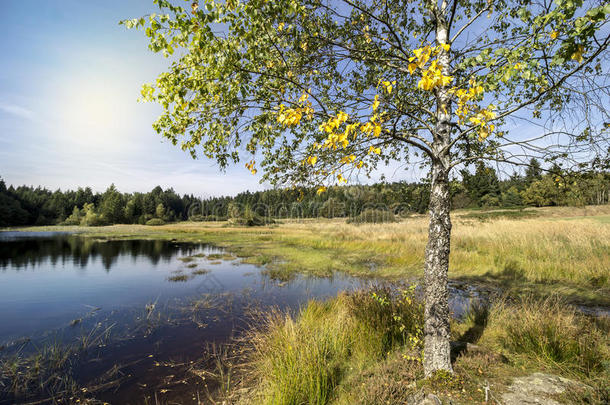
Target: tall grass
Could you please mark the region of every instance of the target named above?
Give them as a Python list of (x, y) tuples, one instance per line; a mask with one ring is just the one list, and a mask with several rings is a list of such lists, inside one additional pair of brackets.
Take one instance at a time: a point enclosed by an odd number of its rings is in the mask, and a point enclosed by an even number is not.
[(572, 307), (567, 305), (556, 297), (541, 299), (526, 297), (516, 302), (504, 300), (495, 303), (489, 310), (489, 314), (480, 342), (504, 353), (513, 359), (517, 364), (526, 365), (530, 368), (539, 368), (548, 369), (585, 378), (592, 377), (605, 373), (610, 377), (610, 324), (605, 319), (593, 319), (580, 314)]
[(350, 294), (341, 294), (335, 299), (326, 302), (312, 301), (294, 316), (275, 311), (264, 317), (262, 325), (247, 337), (253, 348), (251, 355), (251, 377), (256, 383), (257, 390), (255, 403), (276, 404), (326, 404), (334, 397), (336, 388), (350, 375), (382, 359), (390, 352), (410, 342), (408, 346), (413, 349), (414, 358), (418, 356), (423, 315), (422, 307), (409, 290), (399, 293), (385, 288)]
[(421, 303), (414, 298), (412, 289), (392, 290), (386, 288), (377, 288), (370, 290), (343, 294), (326, 302), (312, 301), (295, 315), (275, 311), (263, 317), (262, 322), (245, 339), (250, 348), (247, 381), (249, 400), (253, 403), (291, 405), (301, 404), (356, 403), (368, 404), (408, 402), (420, 388), (448, 394), (453, 398), (461, 397), (468, 403), (488, 381), (493, 381), (496, 389), (510, 382), (511, 377), (542, 370), (586, 382), (578, 395), (589, 395), (593, 398), (607, 398), (607, 382), (610, 377), (610, 322), (581, 315), (557, 298), (541, 299), (529, 296), (518, 300), (499, 299), (490, 306), (475, 304), (463, 320), (455, 322), (454, 339), (478, 344), (474, 351), (461, 354), (456, 363), (456, 376), (429, 383), (422, 379), (421, 357), (423, 316)]

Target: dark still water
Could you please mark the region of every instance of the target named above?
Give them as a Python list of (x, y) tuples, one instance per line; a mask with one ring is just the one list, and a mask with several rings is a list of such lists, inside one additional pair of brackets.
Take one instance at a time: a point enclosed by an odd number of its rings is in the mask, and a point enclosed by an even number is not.
[[(245, 264), (210, 245), (157, 240), (136, 240), (108, 241), (57, 233), (0, 232), (0, 372), (0, 404), (25, 403), (71, 395), (65, 402), (75, 401), (75, 390), (82, 399), (93, 398), (115, 404), (166, 403), (203, 403), (206, 390), (212, 389), (203, 378), (219, 348), (210, 345), (228, 342), (248, 325), (248, 315), (252, 309), (264, 310), (272, 306), (295, 309), (309, 299), (331, 297), (341, 290), (351, 290), (363, 284), (351, 277), (315, 278), (297, 277), (287, 282), (271, 280), (257, 266)], [(48, 370), (32, 374), (34, 356), (45, 359), (44, 365)], [(13, 364), (20, 358), (21, 374), (13, 375), (8, 363)]]

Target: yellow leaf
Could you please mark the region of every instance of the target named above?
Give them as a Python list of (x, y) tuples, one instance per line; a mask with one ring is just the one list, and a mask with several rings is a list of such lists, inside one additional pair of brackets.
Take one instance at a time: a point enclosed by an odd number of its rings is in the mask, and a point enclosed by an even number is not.
[(451, 76), (441, 76), (441, 82), (442, 86), (446, 86), (450, 84), (453, 80), (453, 77)]
[(450, 49), (450, 45), (448, 44), (441, 44), (441, 46), (447, 53)]
[(571, 59), (576, 61), (580, 63), (582, 63), (584, 59), (583, 56), (584, 51), (584, 47), (583, 45), (579, 45), (577, 51), (576, 51), (572, 54)]
[(320, 186), (317, 190), (316, 194), (320, 195), (325, 192), (327, 191), (327, 187), (323, 186)]
[(555, 40), (558, 36), (559, 35), (558, 31), (554, 30), (550, 33), (550, 35), (551, 39)]
[(372, 107), (373, 111), (376, 111), (380, 103), (379, 100), (379, 95), (376, 95), (374, 99), (374, 104), (373, 102)]
[(382, 129), (381, 125), (377, 124), (375, 124), (374, 131), (374, 135), (375, 137), (379, 137), (381, 133)]

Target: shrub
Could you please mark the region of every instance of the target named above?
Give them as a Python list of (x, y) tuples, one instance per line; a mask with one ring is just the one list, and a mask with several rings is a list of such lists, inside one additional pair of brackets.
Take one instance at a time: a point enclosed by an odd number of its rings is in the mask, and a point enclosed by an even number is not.
[(157, 218), (153, 218), (149, 220), (146, 223), (147, 226), (156, 226), (165, 225), (165, 221), (163, 219)]
[(189, 221), (197, 222), (201, 222), (206, 220), (206, 217), (200, 214), (194, 214), (196, 215), (192, 215), (189, 217)]
[(497, 196), (489, 194), (486, 194), (480, 198), (480, 205), (483, 207), (495, 207), (500, 206), (500, 198)]
[(91, 211), (90, 211), (82, 218), (81, 223), (82, 226), (102, 226), (107, 225), (107, 222), (103, 216), (104, 215), (97, 214)]
[(347, 223), (386, 223), (397, 222), (395, 215), (390, 211), (374, 209), (368, 209), (363, 211), (357, 216), (348, 219)]
[(233, 216), (229, 219), (229, 223), (234, 225), (247, 226), (262, 226), (275, 223), (273, 219), (267, 217), (263, 217), (259, 215), (255, 212), (247, 205), (244, 212), (238, 216)]
[(106, 218), (101, 214), (95, 213), (95, 208), (93, 203), (86, 203), (83, 207), (82, 211), (80, 212), (81, 218), (80, 226), (102, 226), (107, 224)]
[(63, 223), (63, 225), (79, 225), (81, 222), (81, 213), (78, 207), (75, 206), (72, 213)]

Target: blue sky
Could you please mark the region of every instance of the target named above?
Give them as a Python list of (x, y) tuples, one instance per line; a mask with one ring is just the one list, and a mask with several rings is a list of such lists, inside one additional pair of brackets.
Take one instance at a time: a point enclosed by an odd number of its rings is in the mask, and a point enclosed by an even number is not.
[(158, 184), (164, 187), (172, 187), (180, 193), (193, 193), (200, 196), (233, 194), (248, 189), (261, 189), (258, 176), (253, 176), (241, 166), (229, 169), (226, 174), (221, 174), (214, 163), (204, 159), (196, 160), (165, 141), (152, 130), (151, 124), (160, 112), (158, 105), (137, 103), (141, 84), (154, 80), (168, 62), (147, 50), (147, 41), (142, 32), (128, 30), (117, 24), (120, 19), (137, 17), (157, 10), (151, 0), (46, 0), (42, 1), (0, 0), (0, 13), (2, 20), (0, 27), (0, 69), (0, 175), (7, 184), (42, 185), (52, 189), (85, 186), (101, 191), (114, 182), (121, 191), (148, 191)]
[[(147, 50), (147, 37), (140, 31), (128, 30), (117, 24), (122, 19), (138, 17), (158, 10), (151, 0), (0, 0), (0, 113), (0, 175), (8, 185), (40, 185), (53, 189), (65, 189), (88, 185), (97, 191), (103, 191), (113, 182), (122, 192), (147, 191), (158, 185), (172, 187), (179, 193), (192, 193), (199, 196), (233, 195), (241, 191), (268, 188), (265, 184), (259, 184), (260, 175), (253, 176), (241, 164), (221, 173), (214, 162), (204, 159), (195, 160), (156, 134), (150, 126), (162, 110), (157, 105), (138, 103), (141, 84), (153, 81), (164, 69), (169, 61)], [(383, 172), (390, 181), (421, 179), (424, 173), (410, 165), (406, 168), (396, 163), (373, 175), (373, 182)], [(511, 130), (523, 136), (537, 133), (539, 129), (523, 122), (513, 122)]]

